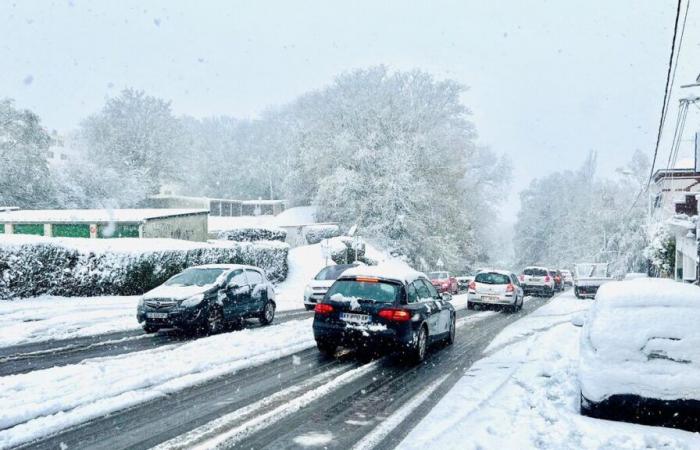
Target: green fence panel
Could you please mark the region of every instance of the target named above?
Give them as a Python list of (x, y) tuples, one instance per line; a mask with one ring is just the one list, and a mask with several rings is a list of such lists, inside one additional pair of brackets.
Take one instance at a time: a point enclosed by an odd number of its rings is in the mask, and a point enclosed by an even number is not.
[(139, 238), (139, 225), (135, 224), (117, 224), (113, 225), (105, 224), (98, 224), (98, 238), (117, 238), (132, 237)]
[(13, 228), (13, 232), (16, 234), (43, 235), (44, 233), (44, 224), (14, 224)]
[(0, 234), (4, 234), (5, 232), (5, 224), (0, 224)]
[(90, 238), (90, 228), (89, 224), (53, 224), (52, 227), (52, 235), (55, 237), (71, 237)]

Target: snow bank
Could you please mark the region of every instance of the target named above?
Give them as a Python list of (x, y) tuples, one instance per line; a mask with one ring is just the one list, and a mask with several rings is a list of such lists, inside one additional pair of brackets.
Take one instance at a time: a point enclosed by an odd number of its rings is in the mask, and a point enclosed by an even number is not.
[(581, 357), (580, 376), (583, 394), (589, 400), (600, 401), (614, 394), (631, 394), (667, 400), (682, 399), (700, 399), (700, 333), (697, 328), (700, 323), (700, 287), (662, 279), (636, 279), (628, 281), (610, 283), (603, 286), (598, 292), (595, 303), (588, 314), (581, 339)]
[(287, 255), (290, 247), (284, 243), (267, 241), (251, 243), (243, 243), (228, 241), (213, 241), (209, 243), (199, 243), (170, 239), (105, 239), (51, 238), (21, 235), (0, 235), (0, 300), (15, 297), (32, 297), (45, 294), (69, 296), (121, 295), (140, 294), (158, 285), (185, 268), (195, 265), (217, 263), (233, 263), (253, 265), (264, 268), (271, 280), (283, 280), (287, 273)]
[(139, 296), (113, 297), (74, 297), (70, 298), (45, 296), (38, 298), (26, 299), (20, 302), (0, 302), (0, 347), (10, 346), (45, 341), (75, 338), (136, 329), (141, 329), (134, 317)]
[(274, 224), (278, 226), (297, 226), (308, 225), (317, 223), (316, 218), (316, 206), (301, 206), (287, 209), (275, 217)]
[(287, 310), (304, 308), (303, 300), (304, 290), (306, 286), (316, 275), (319, 271), (328, 265), (336, 265), (331, 259), (324, 258), (320, 243), (315, 245), (303, 246), (293, 248), (289, 251), (288, 262), (288, 275), (285, 281), (279, 284), (276, 288), (276, 299), (278, 310)]
[(0, 448), (11, 447), (61, 430), (73, 425), (137, 404), (163, 396), (216, 377), (284, 357), (315, 345), (310, 319), (252, 330), (246, 330), (204, 338), (182, 345), (163, 346), (157, 349), (111, 357), (87, 360), (79, 364), (53, 368), (0, 378), (0, 404), (4, 405), (0, 413)]
[(254, 228), (279, 229), (275, 223), (275, 216), (268, 215), (254, 216), (212, 216), (210, 215), (208, 219), (208, 229), (210, 232), (214, 232), (238, 229), (243, 228)]
[(588, 308), (594, 302), (576, 299), (568, 292), (554, 299), (548, 304), (503, 330), (486, 350), (486, 357), (474, 364), (436, 406), (399, 445), (398, 449), (417, 449), (432, 448), (444, 450), (458, 450), (503, 448), (542, 449), (617, 449), (656, 448), (691, 449), (700, 448), (700, 436), (689, 432), (598, 420), (579, 416), (579, 388), (577, 380), (579, 351), (578, 340), (581, 329), (571, 325), (570, 319)]

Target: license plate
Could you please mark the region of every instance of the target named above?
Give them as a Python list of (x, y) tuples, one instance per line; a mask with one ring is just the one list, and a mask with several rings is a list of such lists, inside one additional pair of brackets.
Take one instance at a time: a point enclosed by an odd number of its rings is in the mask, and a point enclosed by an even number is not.
[(165, 319), (168, 317), (168, 313), (147, 313), (147, 318), (156, 319)]
[(348, 313), (340, 313), (340, 320), (347, 322), (359, 324), (365, 324), (370, 322), (371, 317), (368, 315)]
[(485, 301), (498, 301), (499, 298), (495, 296), (482, 296), (481, 299)]
[(534, 278), (530, 278), (530, 281), (535, 282), (539, 282), (543, 280), (540, 278), (532, 277)]

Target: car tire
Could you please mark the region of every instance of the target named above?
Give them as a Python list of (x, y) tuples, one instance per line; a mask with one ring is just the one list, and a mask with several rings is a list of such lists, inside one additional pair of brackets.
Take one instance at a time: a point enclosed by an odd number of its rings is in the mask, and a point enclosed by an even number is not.
[(306, 310), (309, 311), (310, 311), (314, 310), (315, 306), (313, 305), (305, 305), (307, 304), (304, 305)]
[(148, 334), (152, 334), (158, 332), (160, 328), (156, 326), (143, 324), (143, 328), (144, 332)]
[(451, 321), (450, 329), (448, 335), (448, 336), (445, 341), (447, 345), (453, 345), (455, 341), (456, 331), (456, 315), (453, 315)]
[(467, 304), (467, 309), (470, 310), (474, 310), (475, 306), (473, 303), (468, 301)]
[(428, 334), (427, 327), (423, 325), (420, 329), (416, 337), (415, 342), (410, 350), (409, 350), (408, 354), (410, 361), (417, 364), (424, 361), (428, 346)]
[(275, 313), (275, 306), (273, 302), (269, 301), (265, 303), (262, 311), (260, 313), (259, 320), (262, 325), (268, 325), (272, 323), (274, 319)]
[(332, 357), (334, 356), (337, 349), (337, 345), (331, 342), (320, 340), (316, 341), (317, 348), (321, 354), (325, 356)]
[(205, 324), (206, 329), (205, 330), (208, 335), (214, 335), (222, 332), (225, 328), (225, 322), (222, 308), (218, 305), (211, 305), (207, 311), (206, 323)]

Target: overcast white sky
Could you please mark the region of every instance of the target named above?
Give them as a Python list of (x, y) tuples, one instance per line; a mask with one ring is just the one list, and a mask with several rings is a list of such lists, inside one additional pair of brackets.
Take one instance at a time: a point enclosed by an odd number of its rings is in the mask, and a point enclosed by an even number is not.
[[(254, 117), (268, 107), (288, 102), (304, 92), (327, 85), (341, 71), (383, 63), (394, 69), (423, 68), (439, 78), (453, 78), (470, 87), (462, 99), (472, 110), (481, 143), (511, 156), (515, 167), (513, 192), (505, 216), (512, 218), (517, 208), (517, 194), (533, 177), (580, 164), (589, 150), (598, 150), (602, 169), (607, 172), (624, 163), (637, 147), (651, 155), (662, 96), (676, 0), (640, 1), (636, 0), (388, 1), (118, 1), (4, 1), (0, 6), (0, 61), (0, 95), (14, 98), (18, 106), (36, 110), (47, 127), (66, 133), (124, 87), (134, 87), (171, 100), (176, 114)], [(692, 6), (684, 48), (686, 59), (698, 60), (698, 12)], [(693, 81), (700, 68), (688, 63), (679, 76), (679, 83)]]

